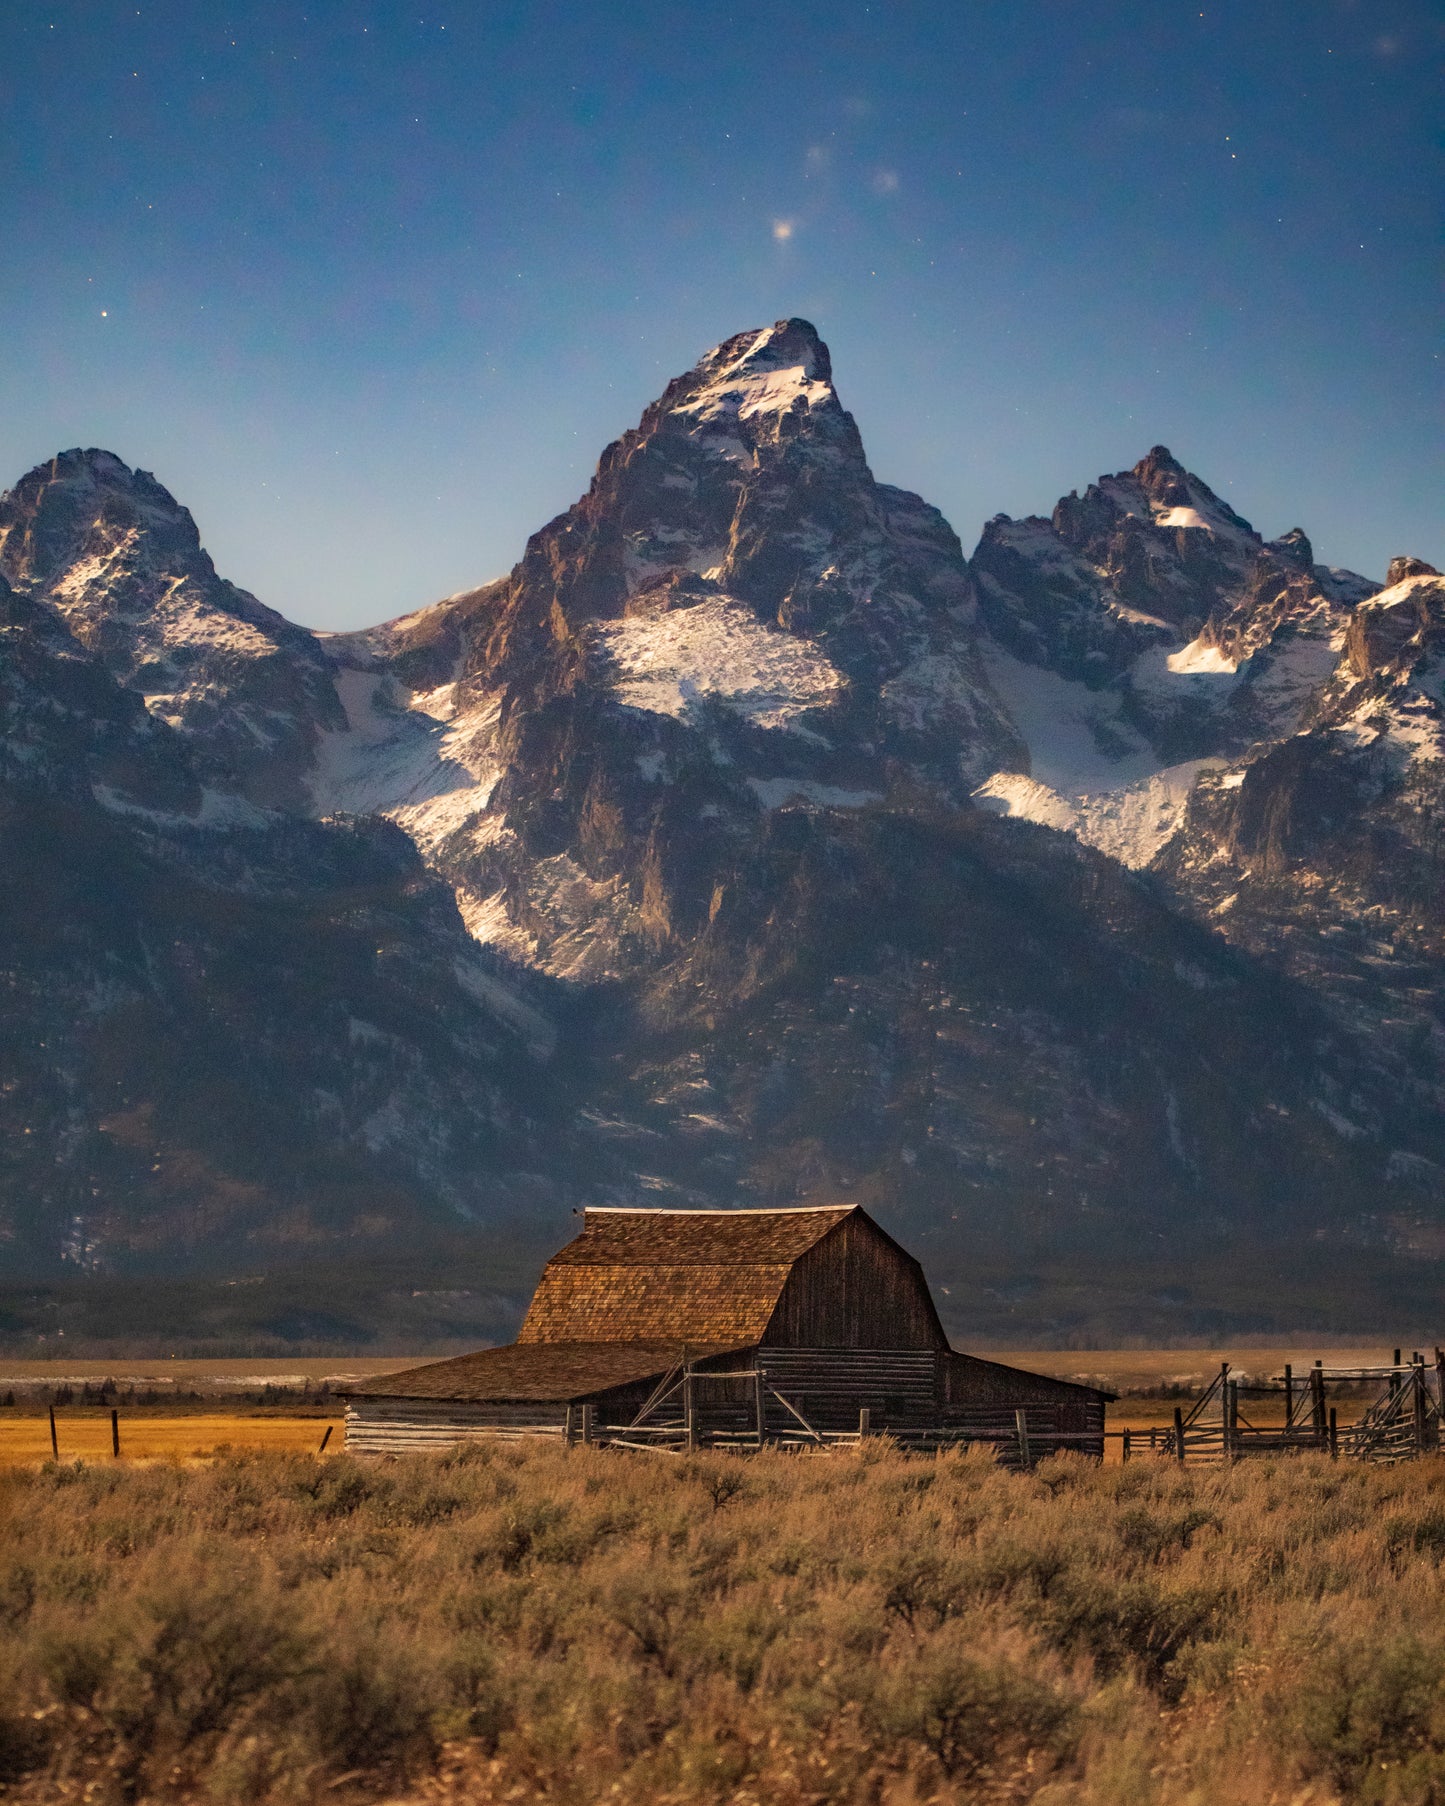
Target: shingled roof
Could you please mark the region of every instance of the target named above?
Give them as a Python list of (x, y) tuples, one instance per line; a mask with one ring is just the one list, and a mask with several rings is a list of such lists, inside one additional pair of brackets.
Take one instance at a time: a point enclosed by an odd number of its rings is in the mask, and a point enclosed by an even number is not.
[(640, 1209), (588, 1209), (581, 1234), (548, 1262), (519, 1335), (518, 1344), (682, 1342), (738, 1346), (757, 1342), (765, 1331), (794, 1262), (853, 1212), (854, 1205), (782, 1210), (709, 1211)]
[[(574, 1402), (620, 1385), (659, 1378), (678, 1364), (683, 1355), (679, 1343), (650, 1341), (625, 1343), (564, 1343), (498, 1347), (371, 1379), (349, 1389), (349, 1396), (439, 1399), (494, 1403), (525, 1402)], [(692, 1343), (685, 1352), (693, 1361), (733, 1351), (728, 1346)]]

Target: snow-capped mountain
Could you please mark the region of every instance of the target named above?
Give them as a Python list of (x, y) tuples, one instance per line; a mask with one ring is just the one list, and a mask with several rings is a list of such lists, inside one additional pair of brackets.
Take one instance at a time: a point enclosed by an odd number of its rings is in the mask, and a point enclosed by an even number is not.
[[(588, 494), (533, 537), (510, 575), (361, 633), (298, 629), (217, 576), (183, 507), (107, 452), (64, 453), (0, 501), (0, 565), (15, 586), (0, 656), (14, 727), (4, 779), (56, 850), (94, 841), (100, 872), (146, 868), (149, 884), (38, 978), (19, 887), (6, 913), (11, 971), (105, 1038), (136, 1008), (158, 1027), (119, 1068), (125, 1121), (190, 1121), (166, 1034), (190, 1051), (208, 1008), (235, 1030), (207, 1115), (207, 1158), (160, 1196), (141, 1154), (61, 1207), (35, 1176), (65, 1146), (110, 1147), (106, 1093), (37, 1001), (12, 1046), (18, 1080), (5, 1095), (44, 1143), (16, 1179), (31, 1259), (163, 1260), (212, 1236), (229, 1247), (322, 1245), (348, 1233), (347, 1185), (378, 1246), (410, 1253), (449, 1224), (514, 1222), (589, 1199), (775, 1204), (845, 1191), (897, 1216), (968, 1309), (1046, 1327), (1133, 1323), (1158, 1239), (1224, 1296), (1241, 1236), (1272, 1250), (1308, 1231), (1325, 1290), (1347, 1258), (1357, 1286), (1420, 1283), (1380, 1222), (1417, 1208), (1444, 1156), (1441, 1071), (1406, 1048), (1431, 1032), (1440, 948), (1419, 939), (1409, 1011), (1393, 975), (1347, 982), (1298, 950), (1347, 921), (1384, 824), (1412, 850), (1384, 886), (1429, 886), (1440, 595), (1429, 567), (1392, 568), (1390, 589), (1318, 565), (1302, 531), (1269, 542), (1163, 450), (1059, 503), (1050, 520), (990, 521), (971, 562), (936, 509), (874, 479), (814, 328), (794, 319), (728, 339), (677, 380), (602, 457)], [(171, 1017), (144, 988), (168, 945), (192, 976)], [(15, 702), (35, 661), (66, 675), (63, 707)], [(1305, 927), (1276, 898), (1304, 872), (1322, 915)], [(175, 1224), (166, 1255), (124, 1227), (140, 1220)], [(205, 948), (172, 917), (204, 893)], [(56, 828), (62, 790), (81, 829)]]
[(1269, 542), (1158, 445), (1132, 471), (1105, 478), (1057, 503), (1051, 520), (997, 517), (987, 525), (970, 564), (992, 647), (986, 666), (1029, 746), (1029, 764), (992, 773), (976, 794), (985, 806), (1069, 831), (1134, 867), (1149, 864), (1179, 827), (1199, 773), (1295, 731), (1339, 661), (1352, 608), (1378, 586), (1351, 572), (1319, 566), (1301, 529)]

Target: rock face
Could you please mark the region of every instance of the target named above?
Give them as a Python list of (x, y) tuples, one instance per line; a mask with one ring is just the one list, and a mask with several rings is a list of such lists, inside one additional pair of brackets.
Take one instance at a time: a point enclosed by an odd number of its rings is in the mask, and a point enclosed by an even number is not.
[(1385, 1201), (1405, 1195), (1397, 1210), (1409, 1224), (1416, 1199), (1445, 1199), (1445, 1175), (1432, 1136), (1445, 1096), (1445, 1053), (1440, 1016), (1445, 913), (1441, 903), (1445, 830), (1441, 783), (1445, 767), (1445, 581), (1416, 560), (1395, 559), (1390, 569), (1397, 581), (1359, 605), (1349, 623), (1339, 663), (1314, 700), (1303, 728), (1200, 782), (1181, 832), (1157, 863), (1185, 908), (1294, 978), (1327, 1003), (1336, 1024), (1359, 1039), (1398, 1102), (1384, 1117), (1361, 1096), (1343, 1109), (1336, 1127), (1366, 1142), (1412, 1116), (1415, 1138), (1387, 1151)]
[[(359, 1240), (396, 1263), (480, 1224), (491, 1248), (583, 1200), (775, 1205), (843, 1194), (866, 1199), (922, 1246), (961, 1328), (1100, 1334), (1304, 1321), (1305, 1296), (1408, 1297), (1427, 1269), (1397, 1245), (1393, 1185), (1417, 1208), (1444, 1156), (1436, 1068), (1410, 1050), (1435, 1032), (1434, 798), (1441, 580), (1412, 560), (1388, 590), (1318, 564), (1302, 530), (1269, 542), (1161, 448), (1038, 519), (990, 521), (971, 563), (935, 509), (874, 479), (813, 327), (792, 319), (717, 346), (604, 452), (587, 496), (534, 536), (510, 576), (359, 634), (311, 635), (216, 577), (189, 517), (154, 480), (101, 452), (63, 454), (0, 501), (7, 833), (49, 888), (51, 932), (38, 939), (19, 880), (3, 906), (5, 960), (18, 1009), (7, 1048), (8, 1235), (37, 1273), (69, 1260), (128, 1270)], [(1368, 973), (1344, 923), (1364, 907), (1410, 940), (1409, 973)], [(1243, 1296), (1239, 1247), (1273, 1260), (1306, 1238), (1298, 1288)]]
[(217, 575), (188, 512), (147, 472), (133, 471), (107, 451), (69, 451), (31, 472), (0, 501), (0, 571), (14, 587), (51, 604), (80, 643), (192, 744), (202, 776), (263, 805), (297, 806), (302, 801), (292, 776), (324, 729), (345, 726), (326, 661), (314, 637)]
[(985, 806), (1068, 830), (1135, 867), (1148, 865), (1178, 828), (1191, 790), (1203, 769), (1296, 731), (1336, 664), (1353, 607), (1377, 586), (1350, 572), (1319, 566), (1300, 528), (1270, 543), (1159, 445), (1131, 471), (1103, 479), (1058, 503), (1051, 520), (989, 521), (971, 564), (984, 622), (994, 645), (986, 664), (1029, 745), (1029, 764), (992, 774), (977, 794)]
[(81, 646), (48, 601), (18, 595), (0, 578), (0, 980), (6, 1000), (0, 1032), (0, 1229), (8, 1280), (59, 1270), (166, 1271), (372, 1245), (479, 1215), (535, 1210), (551, 1193), (534, 1176), (540, 1143), (565, 1156), (567, 1125), (550, 1122), (544, 1074), (556, 1033), (465, 933), (448, 890), (427, 874), (405, 834), (375, 817), (320, 823), (208, 788), (214, 765)]

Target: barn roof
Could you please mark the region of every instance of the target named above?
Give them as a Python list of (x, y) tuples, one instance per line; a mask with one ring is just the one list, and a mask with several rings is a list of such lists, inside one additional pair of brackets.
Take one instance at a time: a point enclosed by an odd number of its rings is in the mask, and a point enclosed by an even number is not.
[(856, 1205), (799, 1209), (722, 1211), (647, 1209), (587, 1209), (582, 1233), (548, 1262), (519, 1335), (518, 1344), (679, 1342), (739, 1345), (754, 1343), (764, 1334), (794, 1262), (855, 1211)]
[[(496, 1403), (517, 1402), (570, 1403), (588, 1398), (617, 1386), (660, 1378), (680, 1362), (682, 1351), (676, 1340), (637, 1342), (516, 1344), (494, 1348), (371, 1379), (348, 1389), (350, 1397), (390, 1397)], [(693, 1344), (687, 1349), (690, 1360), (737, 1352), (737, 1345)]]

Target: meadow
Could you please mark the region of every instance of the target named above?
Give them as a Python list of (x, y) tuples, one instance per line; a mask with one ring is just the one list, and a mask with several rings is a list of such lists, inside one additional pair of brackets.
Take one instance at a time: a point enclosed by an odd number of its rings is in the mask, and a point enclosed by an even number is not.
[(875, 1806), (967, 1801), (1077, 1806), (1445, 1803), (1445, 1462), (1435, 1458), (1388, 1470), (1306, 1456), (1187, 1470), (1165, 1460), (1104, 1469), (1069, 1457), (1014, 1475), (976, 1454), (904, 1457), (881, 1441), (839, 1454), (670, 1457), (504, 1444), (383, 1464), (260, 1451), (199, 1464), (46, 1464), (0, 1474), (0, 1772), (7, 1802), (429, 1802), (436, 1806), (516, 1801)]

